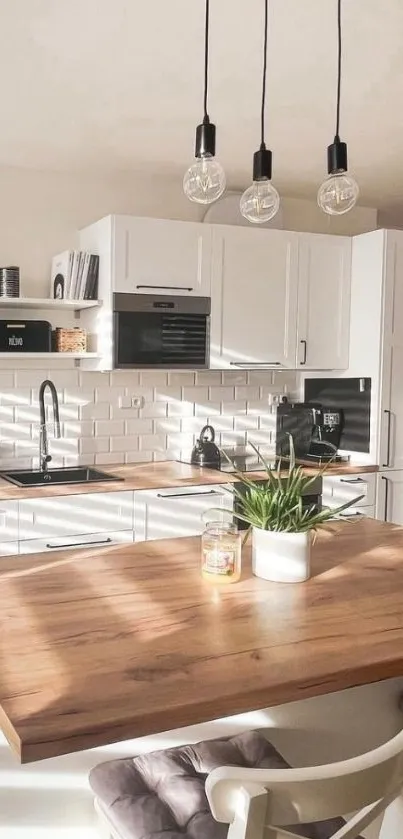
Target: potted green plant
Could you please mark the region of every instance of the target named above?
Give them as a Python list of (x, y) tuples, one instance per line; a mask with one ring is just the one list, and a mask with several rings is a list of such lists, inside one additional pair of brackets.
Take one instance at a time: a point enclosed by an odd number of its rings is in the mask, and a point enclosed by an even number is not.
[[(311, 477), (305, 474), (302, 466), (296, 465), (292, 438), (290, 438), (290, 456), (286, 473), (281, 468), (281, 462), (277, 472), (273, 470), (255, 446), (251, 444), (267, 475), (267, 481), (257, 483), (242, 473), (235, 472), (237, 478), (243, 485), (242, 493), (236, 486), (228, 487), (238, 499), (238, 512), (234, 513), (235, 517), (247, 523), (252, 533), (252, 560), (253, 574), (267, 580), (282, 582), (300, 582), (309, 578), (311, 546), (316, 529), (361, 499), (362, 495), (334, 509), (326, 508), (319, 510), (314, 504), (307, 508), (303, 506), (303, 495), (318, 476), (323, 476), (329, 464), (322, 467), (315, 476)], [(227, 455), (223, 454), (232, 463)]]

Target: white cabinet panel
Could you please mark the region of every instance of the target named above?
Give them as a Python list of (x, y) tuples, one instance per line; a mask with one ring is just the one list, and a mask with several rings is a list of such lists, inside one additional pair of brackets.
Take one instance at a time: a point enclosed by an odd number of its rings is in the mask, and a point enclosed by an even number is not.
[(10, 541), (18, 540), (18, 501), (0, 501), (0, 542), (6, 543)]
[(384, 259), (384, 311), (383, 350), (381, 354), (382, 372), (380, 426), (380, 463), (382, 468), (396, 470), (403, 468), (403, 332), (403, 234), (399, 231), (387, 231)]
[(43, 539), (24, 540), (19, 543), (19, 553), (24, 554), (37, 553), (51, 551), (86, 548), (105, 548), (121, 544), (130, 543), (134, 541), (134, 532), (131, 530), (123, 530), (114, 532), (108, 531), (101, 533), (93, 533), (85, 535), (58, 538), (50, 537)]
[(258, 230), (217, 225), (213, 233), (213, 259), (211, 340), (211, 366), (219, 367), (254, 366), (295, 367), (298, 265), (298, 234), (274, 230)]
[(299, 238), (299, 269), (297, 366), (303, 369), (347, 369), (349, 360), (350, 301), (351, 281), (351, 240), (345, 237), (327, 235), (301, 234)]
[(375, 506), (376, 486), (376, 473), (364, 473), (359, 475), (343, 476), (324, 476), (322, 498), (323, 504), (330, 507), (336, 507), (353, 500), (361, 495), (365, 496), (353, 506), (356, 507)]
[(20, 541), (49, 537), (59, 537), (89, 533), (101, 533), (106, 531), (133, 530), (133, 517), (134, 499), (133, 492), (110, 492), (48, 498), (41, 498), (25, 500), (20, 502), (19, 537)]
[(218, 507), (232, 511), (233, 499), (230, 493), (220, 487), (203, 486), (191, 488), (176, 488), (169, 490), (137, 492), (135, 499), (135, 540), (140, 541), (144, 540), (181, 537), (201, 534), (205, 527), (201, 516), (211, 508)]
[(141, 218), (126, 216), (114, 216), (114, 292), (148, 293), (153, 294), (164, 293), (178, 295), (210, 296), (211, 284), (211, 228), (201, 223), (186, 222), (163, 219)]
[(8, 541), (0, 541), (0, 557), (9, 556), (18, 554), (18, 542)]
[(352, 520), (357, 519), (361, 517), (368, 517), (375, 518), (375, 505), (362, 507), (358, 505), (359, 506), (352, 506), (342, 513), (338, 514), (337, 518), (344, 520)]
[(403, 525), (403, 470), (397, 471), (389, 471), (378, 473), (376, 514), (376, 518), (394, 524)]

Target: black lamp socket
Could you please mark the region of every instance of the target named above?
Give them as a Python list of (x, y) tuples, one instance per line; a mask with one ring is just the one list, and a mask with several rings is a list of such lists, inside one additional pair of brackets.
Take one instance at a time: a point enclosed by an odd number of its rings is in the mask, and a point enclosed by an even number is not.
[(196, 131), (195, 156), (197, 158), (210, 157), (208, 156), (214, 157), (216, 148), (216, 126), (209, 122), (204, 122), (198, 125)]
[(272, 152), (265, 148), (261, 148), (254, 154), (253, 161), (253, 181), (267, 180), (271, 180), (272, 174)]
[(327, 149), (328, 171), (328, 175), (333, 175), (340, 174), (347, 171), (348, 167), (347, 156), (347, 144), (336, 139)]

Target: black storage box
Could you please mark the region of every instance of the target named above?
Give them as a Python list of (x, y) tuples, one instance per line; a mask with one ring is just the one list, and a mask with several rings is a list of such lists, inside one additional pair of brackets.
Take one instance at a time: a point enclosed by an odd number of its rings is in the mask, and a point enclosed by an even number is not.
[(51, 352), (51, 325), (48, 321), (28, 320), (0, 320), (0, 352), (8, 352), (12, 353), (25, 352)]

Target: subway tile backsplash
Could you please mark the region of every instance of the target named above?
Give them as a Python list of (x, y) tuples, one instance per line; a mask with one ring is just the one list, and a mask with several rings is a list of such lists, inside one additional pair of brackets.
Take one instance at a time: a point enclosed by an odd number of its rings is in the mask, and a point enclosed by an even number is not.
[[(52, 465), (99, 464), (127, 463), (159, 461), (188, 455), (203, 424), (209, 422), (216, 428), (218, 445), (243, 447), (249, 440), (268, 450), (274, 447), (275, 403), (284, 394), (297, 398), (297, 374), (289, 371), (202, 371), (198, 372), (132, 371), (115, 371), (111, 373), (86, 372), (75, 368), (73, 360), (64, 358), (53, 363), (50, 370), (43, 359), (39, 362), (14, 358), (3, 362), (0, 372), (0, 469), (38, 467), (39, 406), (38, 402), (39, 384), (46, 378), (53, 379), (59, 395), (62, 436), (58, 440), (53, 438), (51, 416), (48, 408), (50, 450), (53, 457)], [(131, 407), (131, 397), (143, 397), (142, 408)]]

